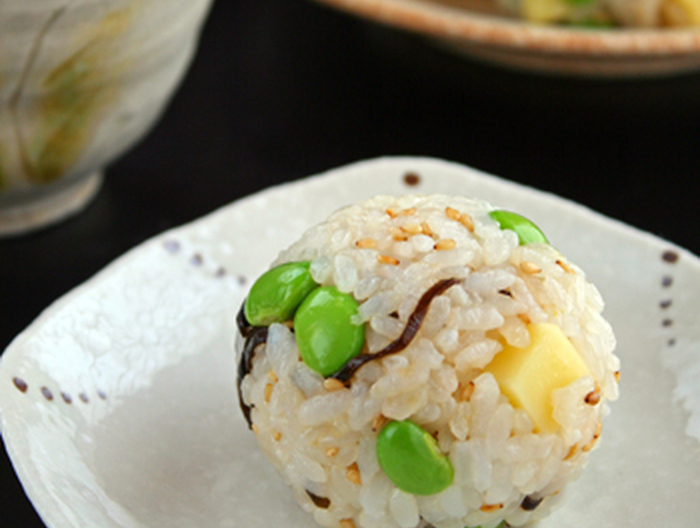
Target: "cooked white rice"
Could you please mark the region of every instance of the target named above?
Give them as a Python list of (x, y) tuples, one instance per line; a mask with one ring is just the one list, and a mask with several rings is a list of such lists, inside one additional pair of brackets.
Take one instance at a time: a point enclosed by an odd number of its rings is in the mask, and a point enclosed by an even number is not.
[[(327, 390), (322, 377), (302, 363), (294, 335), (287, 325), (271, 324), (266, 344), (257, 348), (251, 371), (240, 385), (244, 402), (252, 407), (252, 420), (259, 445), (292, 489), (300, 505), (325, 527), (410, 528), (431, 524), (438, 528), (494, 527), (503, 521), (517, 527), (547, 515), (561, 498), (564, 486), (580, 474), (591, 450), (597, 447), (602, 418), (609, 413), (606, 401), (617, 399), (619, 362), (613, 351), (616, 342), (610, 327), (600, 314), (604, 304), (596, 288), (585, 280), (583, 272), (548, 244), (519, 245), (516, 233), (503, 229), (487, 215), (493, 208), (485, 202), (446, 196), (380, 197), (338, 211), (324, 223), (309, 230), (273, 264), (309, 260), (314, 281), (353, 295), (360, 304), (359, 317), (366, 326), (366, 342), (371, 352), (377, 352), (399, 336), (422, 294), (442, 279), (457, 278), (462, 281), (434, 299), (418, 334), (402, 352), (365, 365), (356, 374), (349, 389)], [(575, 346), (592, 374), (552, 394), (555, 420), (561, 427), (557, 434), (536, 433), (529, 415), (509, 403), (493, 375), (482, 370), (502, 348), (501, 339), (518, 348), (529, 344), (528, 323), (556, 323)], [(454, 482), (436, 495), (416, 496), (400, 491), (380, 469), (375, 450), (378, 431), (387, 421), (410, 419), (434, 435), (455, 469)], [(595, 405), (583, 401), (592, 391), (601, 396)], [(523, 502), (543, 499), (534, 510), (523, 508)], [(313, 502), (312, 495), (328, 501)]]

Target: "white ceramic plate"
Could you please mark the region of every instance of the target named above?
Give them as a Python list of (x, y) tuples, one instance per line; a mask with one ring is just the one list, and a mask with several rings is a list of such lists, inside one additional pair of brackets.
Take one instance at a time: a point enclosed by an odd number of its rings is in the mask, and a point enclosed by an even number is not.
[[(386, 158), (356, 164), (313, 178), (277, 187), (240, 201), (184, 227), (164, 233), (134, 249), (46, 310), (6, 351), (0, 370), (0, 407), (5, 445), (30, 498), (49, 528), (99, 527), (104, 528), (298, 528), (315, 526), (263, 458), (237, 407), (233, 350), (234, 316), (249, 284), (287, 244), (338, 207), (379, 193), (438, 192), (477, 196), (529, 215), (559, 248), (584, 268), (608, 301), (606, 313), (616, 330), (622, 362), (622, 394), (605, 426), (603, 440), (582, 480), (573, 485), (567, 504), (540, 525), (544, 528), (616, 528), (650, 526), (696, 526), (700, 511), (700, 330), (697, 320), (700, 303), (700, 260), (682, 249), (559, 198), (443, 161), (409, 158)], [(419, 178), (415, 186), (406, 183), (409, 172)]]
[(579, 76), (627, 77), (656, 76), (700, 69), (700, 28), (650, 29), (586, 29), (540, 25), (505, 17), (499, 11), (495, 0), (314, 0), (353, 14), (430, 37), (445, 48), (483, 60), (516, 68)]

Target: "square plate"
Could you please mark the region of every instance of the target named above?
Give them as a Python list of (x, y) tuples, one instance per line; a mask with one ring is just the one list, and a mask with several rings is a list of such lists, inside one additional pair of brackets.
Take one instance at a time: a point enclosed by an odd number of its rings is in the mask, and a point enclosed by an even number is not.
[(282, 249), (337, 208), (378, 194), (447, 193), (478, 197), (528, 216), (545, 231), (550, 241), (585, 270), (607, 300), (606, 316), (615, 329), (622, 366), (621, 396), (605, 425), (602, 447), (594, 453), (583, 477), (571, 486), (567, 503), (539, 526), (543, 528), (618, 528), (644, 526), (695, 526), (700, 512), (700, 339), (700, 260), (685, 250), (565, 200), (458, 165), (426, 158), (379, 158), (281, 186), (245, 198), (188, 225), (163, 233), (128, 252), (86, 283), (55, 302), (8, 347), (0, 367), (0, 411), (4, 443), (27, 494), (49, 528), (157, 528), (212, 527), (223, 528), (314, 527), (313, 519), (297, 506), (290, 492), (266, 462), (239, 411), (235, 388), (234, 317), (252, 279), (260, 274)]

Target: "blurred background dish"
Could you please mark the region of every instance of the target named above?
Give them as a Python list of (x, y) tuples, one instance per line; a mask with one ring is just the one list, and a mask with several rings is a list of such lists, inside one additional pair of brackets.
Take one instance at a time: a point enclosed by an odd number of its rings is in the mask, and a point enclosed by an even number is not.
[(694, 0), (495, 0), (507, 13), (536, 23), (565, 24), (594, 28), (607, 27), (690, 27), (700, 25), (700, 0)]
[(693, 28), (621, 29), (542, 25), (505, 16), (496, 0), (314, 0), (319, 2), (369, 19), (424, 35), (443, 48), (472, 57), (514, 68), (576, 76), (623, 77), (657, 76), (700, 69), (700, 30)]
[(140, 139), (159, 117), (192, 57), (201, 25), (212, 0), (80, 0), (67, 4), (63, 1), (30, 0), (19, 2), (0, 0), (0, 236), (18, 234), (58, 220), (84, 207), (99, 188), (104, 167)]

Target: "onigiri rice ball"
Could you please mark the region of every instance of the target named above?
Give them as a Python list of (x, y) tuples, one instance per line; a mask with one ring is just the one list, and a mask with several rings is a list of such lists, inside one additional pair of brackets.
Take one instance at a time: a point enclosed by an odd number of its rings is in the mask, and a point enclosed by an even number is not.
[(521, 526), (545, 517), (561, 501), (566, 486), (580, 475), (592, 450), (598, 447), (609, 401), (618, 398), (619, 366), (612, 329), (602, 316), (603, 299), (581, 270), (551, 245), (541, 230), (526, 218), (462, 196), (402, 196), (380, 196), (337, 211), (290, 246), (253, 285), (238, 317), (238, 384), (241, 409), (267, 458), (289, 485), (298, 502), (320, 525), (330, 528), (445, 528)]

